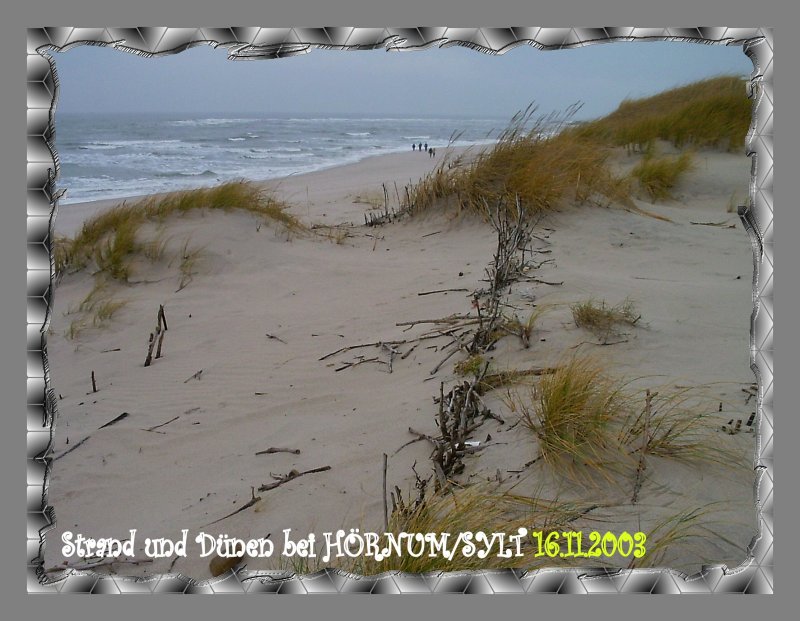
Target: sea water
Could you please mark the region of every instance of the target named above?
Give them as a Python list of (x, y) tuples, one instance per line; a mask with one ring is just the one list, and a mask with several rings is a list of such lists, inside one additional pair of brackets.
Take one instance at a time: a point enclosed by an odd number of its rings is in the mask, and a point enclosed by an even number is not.
[(188, 115), (172, 114), (57, 114), (55, 118), (55, 144), (60, 166), (56, 187), (66, 191), (59, 204), (109, 199), (213, 185), (235, 179), (264, 180), (313, 171), (359, 161), (371, 156), (412, 150), (412, 145), (422, 143), (434, 148), (488, 144), (494, 142), (507, 123), (503, 119), (481, 118), (410, 117), (406, 118), (357, 115), (316, 116), (223, 114)]

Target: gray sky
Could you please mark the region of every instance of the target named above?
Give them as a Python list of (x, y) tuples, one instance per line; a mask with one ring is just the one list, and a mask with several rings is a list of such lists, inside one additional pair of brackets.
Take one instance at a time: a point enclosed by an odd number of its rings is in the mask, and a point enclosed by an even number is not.
[(523, 45), (502, 55), (490, 56), (462, 47), (399, 52), (313, 50), (306, 55), (275, 60), (228, 61), (226, 50), (202, 46), (166, 57), (146, 58), (107, 48), (83, 46), (55, 54), (60, 90), (56, 112), (134, 112), (343, 114), (348, 113), (509, 117), (535, 100), (541, 112), (560, 110), (579, 101), (584, 103), (580, 118), (595, 117), (613, 111), (624, 97), (641, 97), (703, 78), (722, 74), (747, 75), (754, 69), (740, 47), (666, 42), (622, 42), (545, 52)]

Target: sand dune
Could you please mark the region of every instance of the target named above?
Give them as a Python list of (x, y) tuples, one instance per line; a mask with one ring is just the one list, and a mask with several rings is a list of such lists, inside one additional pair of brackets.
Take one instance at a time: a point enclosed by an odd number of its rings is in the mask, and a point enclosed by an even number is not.
[[(93, 537), (125, 537), (136, 528), (139, 560), (145, 537), (180, 537), (181, 530), (227, 534), (245, 539), (267, 536), (281, 542), (284, 528), (299, 534), (355, 528), (382, 529), (382, 454), (389, 453), (388, 485), (411, 490), (414, 464), (419, 472), (430, 473), (430, 446), (420, 441), (394, 452), (410, 440), (409, 427), (433, 434), (439, 381), (453, 382), (455, 357), (431, 375), (444, 356), (444, 340), (422, 341), (405, 359), (395, 358), (389, 374), (387, 351), (374, 347), (329, 354), (349, 345), (416, 338), (430, 330), (431, 325), (397, 326), (401, 323), (471, 312), (470, 292), (480, 288), (496, 242), (493, 229), (471, 217), (427, 216), (372, 228), (361, 226), (368, 202), (427, 173), (437, 162), (411, 153), (369, 159), (361, 163), (268, 183), (307, 224), (343, 225), (337, 235), (292, 235), (243, 214), (195, 214), (169, 224), (166, 235), (170, 252), (187, 245), (200, 250), (191, 280), (183, 289), (175, 263), (143, 267), (119, 296), (128, 302), (105, 327), (89, 327), (73, 339), (65, 337), (79, 304), (94, 286), (88, 273), (69, 275), (57, 286), (48, 349), (51, 385), (59, 400), (50, 496), (58, 524), (47, 536), (46, 567), (62, 564), (61, 535), (67, 530)], [(726, 210), (732, 193), (746, 197), (750, 164), (745, 156), (703, 152), (671, 202), (637, 205), (672, 221), (668, 222), (619, 209), (569, 208), (549, 214), (537, 229), (537, 280), (515, 284), (508, 301), (522, 315), (546, 307), (528, 350), (514, 337), (503, 338), (491, 354), (498, 369), (550, 366), (571, 352), (593, 351), (618, 375), (654, 385), (705, 385), (724, 406), (718, 422), (746, 418), (756, 405), (741, 390), (756, 380), (749, 367), (749, 325), (752, 308), (752, 250), (738, 216)], [(704, 470), (657, 458), (639, 504), (633, 507), (620, 491), (618, 505), (603, 512), (613, 530), (638, 530), (682, 509), (719, 502), (722, 539), (696, 543), (676, 555), (676, 566), (690, 572), (707, 562), (739, 564), (756, 529), (751, 462), (755, 436), (719, 434), (721, 443), (741, 457), (742, 469), (709, 466)], [(520, 493), (581, 498), (580, 490), (565, 490), (547, 470), (522, 466), (535, 456), (535, 447), (496, 394), (487, 398), (507, 422), (487, 421), (474, 437), (493, 436), (493, 445), (468, 459), (463, 482), (500, 478)], [(634, 300), (643, 319), (611, 345), (603, 345), (573, 322), (569, 305), (591, 298), (614, 304)], [(210, 577), (207, 559), (192, 555), (110, 567), (116, 574), (145, 576), (175, 571), (201, 580)], [(252, 490), (290, 472), (331, 467), (262, 493), (256, 505), (209, 526), (249, 501)], [(168, 323), (162, 358), (143, 366), (159, 305), (163, 305)], [(61, 208), (55, 229), (66, 234), (75, 232), (84, 218), (107, 204)], [(248, 569), (279, 568), (281, 559), (250, 559)], [(273, 446), (300, 451), (255, 455)], [(110, 426), (100, 428), (124, 412), (129, 416)], [(467, 289), (421, 296), (425, 291)]]

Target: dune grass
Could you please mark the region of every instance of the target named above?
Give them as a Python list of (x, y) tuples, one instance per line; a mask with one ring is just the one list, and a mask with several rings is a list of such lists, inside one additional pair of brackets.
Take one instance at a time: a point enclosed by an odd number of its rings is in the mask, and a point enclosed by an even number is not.
[[(711, 503), (704, 506), (679, 511), (657, 522), (647, 533), (646, 547), (647, 553), (641, 558), (631, 557), (628, 568), (661, 567), (671, 566), (684, 554), (695, 554), (698, 547), (710, 542), (724, 543), (745, 553), (743, 546), (724, 537), (720, 532), (731, 523), (727, 520), (712, 517), (721, 508), (719, 503)], [(700, 559), (699, 563), (711, 563), (714, 559)]]
[(744, 147), (744, 141), (750, 125), (752, 113), (752, 105), (746, 94), (746, 80), (735, 76), (719, 76), (666, 91), (648, 98), (623, 101), (615, 112), (600, 119), (580, 125), (575, 131), (578, 136), (607, 144), (626, 147), (630, 150), (644, 151), (657, 140), (666, 140), (676, 147), (715, 148), (733, 151)]
[(530, 216), (562, 205), (569, 200), (581, 203), (592, 201), (605, 203), (629, 200), (629, 186), (624, 178), (614, 176), (607, 165), (609, 152), (596, 143), (584, 140), (569, 132), (563, 132), (579, 108), (573, 106), (564, 113), (536, 116), (537, 109), (532, 106), (514, 117), (492, 148), (443, 163), (409, 191), (407, 208), (413, 215), (443, 205), (486, 216), (486, 204), (505, 203), (511, 210), (519, 203)]
[(506, 404), (536, 441), (538, 457), (566, 480), (585, 487), (602, 481), (625, 485), (635, 478), (635, 485), (640, 487), (645, 459), (662, 458), (694, 465), (716, 465), (737, 469), (744, 465), (743, 457), (718, 434), (720, 420), (717, 414), (719, 401), (712, 397), (708, 386), (695, 386), (678, 389), (666, 385), (651, 387), (651, 392), (633, 387), (634, 381), (610, 377), (600, 359), (576, 355), (541, 376), (538, 384), (507, 393)]
[(671, 198), (671, 191), (675, 186), (682, 175), (693, 167), (693, 156), (691, 152), (684, 152), (677, 156), (665, 156), (647, 155), (631, 170), (631, 176), (637, 180), (640, 187), (653, 202)]
[(691, 166), (691, 155), (668, 158), (649, 157), (631, 176), (615, 174), (608, 162), (614, 147), (623, 147), (648, 154), (658, 140), (668, 141), (678, 148), (710, 148), (734, 150), (742, 147), (751, 121), (751, 104), (747, 97), (744, 80), (733, 76), (722, 76), (673, 89), (649, 98), (624, 101), (615, 112), (598, 120), (578, 123), (573, 120), (581, 106), (575, 105), (562, 112), (537, 116), (537, 108), (533, 105), (514, 116), (494, 146), (444, 161), (432, 172), (407, 191), (403, 210), (413, 215), (426, 213), (434, 209), (452, 209), (486, 216), (485, 205), (503, 202), (509, 210), (519, 203), (530, 216), (568, 204), (620, 205), (633, 208), (632, 192), (635, 181), (655, 200), (668, 197), (670, 189)]
[(611, 337), (619, 334), (618, 327), (622, 325), (635, 326), (642, 316), (637, 312), (634, 301), (627, 299), (613, 307), (608, 306), (604, 300), (598, 303), (594, 298), (586, 301), (574, 304), (570, 307), (576, 326), (588, 330), (604, 341)]
[[(545, 532), (567, 530), (570, 524), (589, 508), (588, 503), (554, 501), (518, 495), (485, 486), (475, 486), (464, 488), (453, 488), (448, 491), (439, 491), (419, 504), (411, 505), (404, 511), (395, 511), (390, 518), (388, 533), (450, 533), (449, 546), (453, 548), (460, 533), (504, 533), (516, 536), (521, 528), (541, 530)], [(347, 570), (364, 575), (373, 575), (387, 571), (400, 571), (414, 573), (517, 567), (529, 569), (557, 564), (565, 565), (570, 562), (541, 555), (529, 536), (521, 540), (521, 556), (514, 555), (507, 558), (498, 555), (498, 544), (494, 545), (487, 555), (475, 553), (470, 556), (462, 553), (461, 546), (449, 560), (440, 554), (432, 556), (428, 553), (412, 556), (403, 547), (401, 555), (393, 554), (379, 562), (369, 555), (351, 559)], [(419, 550), (422, 544), (414, 542), (411, 549)], [(476, 543), (476, 549), (483, 550), (487, 544)], [(387, 546), (385, 537), (380, 543), (381, 547)], [(510, 549), (508, 540), (505, 546)]]
[[(52, 253), (56, 283), (67, 273), (91, 269), (95, 286), (77, 308), (70, 310), (67, 314), (78, 313), (82, 315), (72, 321), (66, 333), (67, 338), (73, 339), (90, 326), (101, 327), (107, 324), (127, 302), (113, 298), (113, 290), (130, 283), (136, 265), (143, 261), (155, 264), (166, 257), (170, 240), (166, 235), (163, 226), (169, 219), (200, 210), (244, 211), (277, 224), (292, 232), (300, 232), (305, 228), (296, 218), (286, 212), (287, 206), (279, 202), (265, 190), (248, 181), (234, 181), (214, 187), (178, 192), (159, 197), (149, 197), (131, 204), (125, 203), (105, 211), (86, 221), (78, 234), (72, 238), (57, 237), (53, 243)], [(177, 255), (180, 278), (178, 291), (187, 286), (196, 273), (196, 266), (203, 248), (190, 248), (188, 238)], [(142, 227), (152, 223), (159, 227), (155, 236), (142, 234)]]
[(134, 258), (141, 257), (156, 260), (162, 256), (166, 242), (161, 238), (142, 240), (139, 235), (141, 227), (148, 222), (162, 223), (168, 219), (201, 209), (229, 211), (241, 210), (280, 224), (288, 230), (296, 232), (304, 228), (300, 222), (286, 211), (287, 206), (277, 200), (267, 191), (253, 183), (245, 181), (232, 181), (218, 186), (173, 193), (160, 197), (149, 197), (131, 204), (125, 203), (103, 212), (84, 223), (80, 232), (73, 238), (57, 238), (53, 245), (54, 268), (57, 278), (69, 271), (79, 271), (93, 266), (95, 273), (102, 273), (114, 280), (125, 282), (130, 278)]
[(553, 373), (544, 375), (536, 386), (530, 387), (526, 393), (511, 393), (507, 403), (513, 413), (517, 414), (523, 427), (530, 431), (537, 441), (540, 458), (551, 467), (558, 468), (568, 479), (577, 482), (593, 472), (600, 473), (613, 462), (607, 458), (608, 451), (617, 448), (616, 436), (612, 431), (612, 423), (625, 418), (625, 398), (621, 384), (607, 377), (600, 363), (589, 357), (574, 356), (555, 368)]
[(676, 460), (691, 464), (709, 464), (714, 463), (728, 467), (738, 468), (743, 464), (741, 455), (736, 454), (718, 433), (719, 419), (715, 414), (719, 401), (709, 394), (708, 387), (694, 386), (679, 389), (664, 387), (657, 388), (651, 393), (649, 419), (645, 406), (646, 397), (643, 391), (630, 391), (627, 398), (629, 405), (628, 412), (619, 427), (619, 441), (631, 451), (644, 451), (645, 455)]

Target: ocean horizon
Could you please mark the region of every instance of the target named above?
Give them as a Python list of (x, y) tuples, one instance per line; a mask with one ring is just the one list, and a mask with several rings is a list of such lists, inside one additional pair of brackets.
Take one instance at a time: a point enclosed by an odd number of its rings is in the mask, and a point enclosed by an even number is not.
[(66, 192), (60, 201), (61, 205), (209, 186), (236, 179), (259, 181), (306, 173), (360, 161), (372, 156), (411, 151), (414, 143), (440, 149), (449, 145), (460, 147), (493, 143), (508, 123), (508, 119), (430, 116), (322, 115), (215, 113), (188, 114), (170, 113), (56, 113), (55, 143), (61, 169), (55, 187)]

